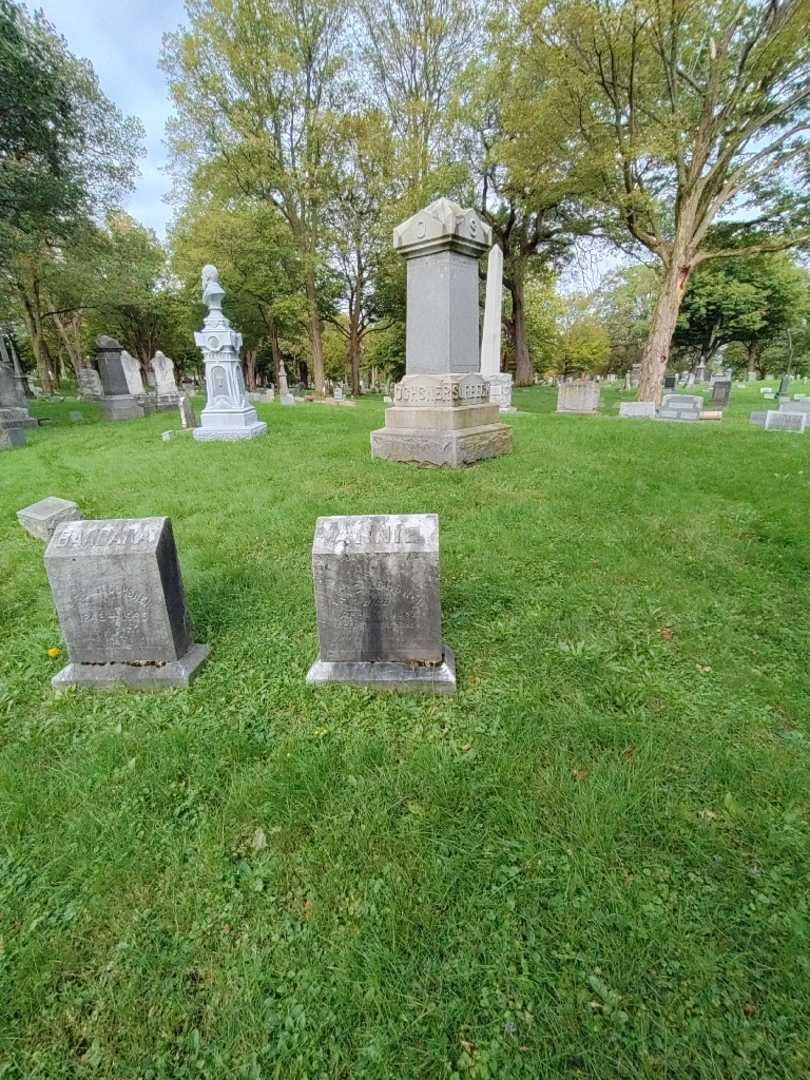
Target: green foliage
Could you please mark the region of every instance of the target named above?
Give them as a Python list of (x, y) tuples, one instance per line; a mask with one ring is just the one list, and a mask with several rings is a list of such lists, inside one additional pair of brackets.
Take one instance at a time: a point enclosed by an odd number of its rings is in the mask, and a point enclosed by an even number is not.
[[(367, 432), (383, 422), (379, 398), (348, 408), (258, 406), (268, 437), (239, 445), (160, 442), (166, 414), (127, 424), (99, 422), (91, 405), (33, 403), (50, 421), (3, 461), (0, 510), (0, 1065), (5, 1080), (235, 1077), (496, 1078), (631, 1077), (635, 1080), (801, 1080), (810, 1064), (807, 864), (810, 853), (807, 576), (810, 467), (806, 441), (749, 426), (758, 391), (735, 391), (722, 425), (656, 424), (615, 419), (616, 395), (605, 389), (603, 416), (556, 417), (553, 389), (515, 392), (515, 453), (454, 474), (370, 459)], [(55, 699), (48, 682), (64, 661), (46, 656), (61, 640), (38, 544), (13, 520), (16, 509), (53, 492), (78, 501), (87, 517), (171, 515), (198, 641), (212, 643), (211, 659), (191, 690), (162, 695), (71, 693)], [(307, 688), (303, 677), (318, 648), (310, 572), (312, 530), (318, 514), (426, 511), (440, 514), (444, 633), (459, 658), (459, 695), (444, 701)], [(87, 420), (72, 426), (67, 413), (79, 407)]]

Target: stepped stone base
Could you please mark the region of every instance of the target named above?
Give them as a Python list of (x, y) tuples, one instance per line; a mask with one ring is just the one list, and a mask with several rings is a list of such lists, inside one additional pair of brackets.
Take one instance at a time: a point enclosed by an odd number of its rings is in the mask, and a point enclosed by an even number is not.
[(38, 427), (38, 422), (36, 418), (30, 416), (26, 407), (21, 407), (13, 406), (9, 407), (0, 408), (0, 427), (5, 429), (18, 428), (30, 429)]
[(488, 388), (478, 374), (450, 374), (445, 376), (405, 376), (395, 389), (395, 406), (386, 410), (386, 426), (371, 433), (371, 456), (426, 465), (458, 467), (484, 459), (510, 453), (512, 448), (512, 429), (499, 422), (499, 405), (490, 402)]
[(193, 438), (198, 441), (232, 441), (253, 439), (267, 433), (267, 423), (258, 421), (245, 427), (223, 428), (211, 428), (199, 427), (193, 429)]
[(455, 658), (451, 649), (445, 643), (443, 660), (440, 664), (432, 665), (425, 664), (411, 665), (406, 663), (381, 661), (343, 662), (329, 662), (318, 659), (309, 670), (306, 681), (311, 685), (323, 685), (329, 683), (342, 683), (379, 691), (400, 691), (442, 694), (454, 694), (457, 688), (456, 681)]
[(131, 394), (102, 397), (101, 404), (104, 415), (107, 420), (115, 421), (139, 418), (144, 418), (144, 409)]
[(70, 663), (51, 680), (55, 690), (63, 690), (71, 686), (85, 687), (95, 690), (111, 690), (122, 688), (138, 691), (186, 688), (208, 658), (210, 646), (194, 644), (181, 659), (164, 663), (133, 664), (120, 662), (102, 663)]

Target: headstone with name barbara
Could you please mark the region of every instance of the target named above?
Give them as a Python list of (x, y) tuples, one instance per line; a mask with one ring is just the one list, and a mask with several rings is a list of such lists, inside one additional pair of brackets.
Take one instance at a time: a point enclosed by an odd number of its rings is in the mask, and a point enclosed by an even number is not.
[(442, 639), (439, 561), (439, 523), (436, 514), (321, 517), (317, 521), (312, 552), (312, 563), (320, 647), (320, 655), (307, 676), (308, 683), (347, 683), (375, 689), (453, 693), (456, 688), (454, 656)]
[(195, 644), (171, 524), (167, 517), (74, 521), (58, 526), (45, 551), (45, 566), (71, 662), (52, 681), (57, 690), (72, 685), (108, 690), (119, 684), (134, 690), (185, 687), (208, 656), (208, 646)]
[(512, 429), (499, 421), (498, 405), (490, 402), (488, 386), (480, 374), (478, 261), (491, 245), (491, 229), (474, 210), (466, 209), (442, 197), (394, 229), (394, 247), (407, 261), (406, 374), (394, 389), (394, 406), (386, 410), (385, 427), (371, 433), (371, 455), (406, 462), (455, 467), (511, 452)]
[(104, 414), (107, 419), (116, 421), (144, 417), (144, 409), (131, 392), (127, 378), (124, 361), (122, 357), (123, 347), (117, 340), (106, 335), (100, 335), (96, 340), (96, 364), (103, 388), (102, 407)]
[(201, 415), (201, 425), (193, 430), (193, 437), (199, 441), (229, 441), (250, 439), (266, 434), (267, 424), (259, 420), (254, 406), (248, 401), (240, 359), (242, 335), (234, 330), (221, 309), (225, 291), (220, 283), (217, 268), (207, 264), (202, 271), (203, 301), (208, 309), (201, 331), (195, 333), (195, 343), (203, 350), (207, 403)]

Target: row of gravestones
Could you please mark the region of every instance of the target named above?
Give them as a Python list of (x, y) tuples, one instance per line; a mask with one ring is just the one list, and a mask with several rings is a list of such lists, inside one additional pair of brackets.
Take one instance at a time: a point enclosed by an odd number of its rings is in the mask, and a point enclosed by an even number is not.
[[(84, 521), (76, 503), (51, 497), (18, 512), (19, 523), (36, 538), (48, 541), (44, 561), (70, 663), (52, 680), (58, 691), (68, 687), (152, 689), (186, 687), (210, 654), (208, 645), (195, 644), (171, 523), (167, 517)], [(433, 514), (322, 517), (317, 520), (312, 551), (312, 568), (320, 652), (307, 677), (309, 684), (342, 683), (377, 689), (453, 693), (457, 687), (453, 651), (442, 641), (438, 517)]]
[(121, 420), (142, 416), (153, 408), (160, 410), (171, 409), (178, 405), (180, 394), (176, 382), (173, 362), (160, 351), (156, 352), (150, 364), (154, 378), (155, 392), (153, 397), (144, 386), (140, 363), (126, 351), (118, 341), (102, 334), (97, 340), (95, 366), (81, 369), (78, 378), (80, 396), (85, 399), (100, 402), (106, 419)]
[[(663, 399), (661, 409), (657, 410), (654, 402), (621, 402), (618, 415), (627, 418), (646, 418), (679, 421), (723, 418), (721, 410), (729, 404), (731, 389), (731, 379), (718, 379), (713, 383), (711, 404), (716, 407), (710, 411), (704, 411), (704, 399), (698, 395), (666, 394)], [(600, 384), (593, 380), (571, 380), (558, 383), (557, 413), (567, 414), (596, 414), (600, 403)]]

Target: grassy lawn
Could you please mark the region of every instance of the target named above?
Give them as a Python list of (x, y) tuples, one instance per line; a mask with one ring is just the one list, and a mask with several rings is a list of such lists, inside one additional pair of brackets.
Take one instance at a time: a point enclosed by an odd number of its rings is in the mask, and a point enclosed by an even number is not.
[[(514, 455), (457, 472), (423, 470), (370, 458), (368, 432), (383, 422), (380, 397), (351, 408), (258, 406), (269, 436), (244, 444), (194, 444), (188, 435), (161, 443), (160, 431), (179, 426), (174, 413), (116, 425), (99, 422), (91, 405), (37, 403), (32, 410), (53, 420), (30, 435), (27, 449), (0, 455), (0, 1078), (205, 1078), (807, 1077), (810, 1061), (810, 436), (765, 432), (747, 423), (760, 393), (736, 390), (723, 423), (695, 425), (618, 420), (612, 391), (599, 418), (554, 416), (554, 390), (515, 393)], [(49, 494), (77, 500), (87, 517), (169, 515), (173, 523), (198, 642), (211, 643), (213, 656), (190, 691), (151, 696), (50, 692), (50, 679), (65, 661), (46, 655), (61, 640), (38, 544), (17, 526), (14, 511)], [(309, 559), (318, 514), (430, 512), (440, 514), (444, 635), (457, 654), (460, 693), (453, 699), (379, 697), (349, 689), (310, 690), (303, 679), (318, 650)], [(79, 407), (88, 420), (72, 425), (67, 413)]]

